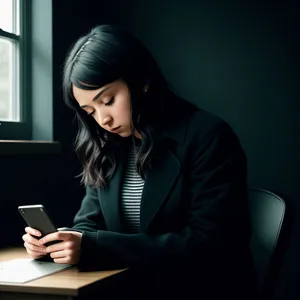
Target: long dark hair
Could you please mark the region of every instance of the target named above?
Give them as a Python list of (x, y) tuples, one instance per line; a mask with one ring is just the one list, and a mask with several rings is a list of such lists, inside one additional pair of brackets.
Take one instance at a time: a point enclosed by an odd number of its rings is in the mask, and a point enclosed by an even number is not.
[[(115, 25), (102, 25), (94, 28), (86, 35), (80, 38), (72, 47), (65, 61), (63, 79), (63, 91), (66, 104), (75, 111), (78, 122), (78, 132), (75, 142), (76, 152), (83, 165), (82, 182), (93, 187), (105, 187), (107, 182), (114, 172), (116, 165), (115, 151), (118, 145), (122, 144), (126, 138), (108, 132), (101, 128), (94, 119), (86, 114), (79, 106), (73, 95), (72, 85), (85, 90), (97, 89), (120, 78), (125, 81), (129, 88), (131, 96), (131, 118), (133, 126), (142, 136), (142, 142), (136, 157), (136, 170), (144, 179), (144, 172), (151, 167), (151, 159), (158, 146), (163, 117), (166, 110), (166, 103), (173, 93), (171, 91), (167, 82), (151, 54), (141, 42), (127, 31)], [(149, 87), (148, 93), (144, 93), (144, 88), (148, 83)]]

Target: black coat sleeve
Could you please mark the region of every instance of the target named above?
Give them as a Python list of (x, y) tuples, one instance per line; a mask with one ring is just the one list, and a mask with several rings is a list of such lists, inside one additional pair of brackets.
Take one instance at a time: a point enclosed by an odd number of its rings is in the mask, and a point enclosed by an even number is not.
[[(188, 198), (191, 203), (188, 220), (184, 228), (178, 232), (171, 232), (158, 235), (151, 235), (146, 233), (130, 234), (111, 232), (104, 230), (89, 230), (83, 231), (82, 246), (82, 254), (80, 260), (79, 267), (91, 266), (105, 269), (141, 266), (151, 264), (166, 264), (183, 263), (212, 251), (222, 251), (235, 243), (248, 238), (246, 225), (247, 210), (246, 191), (246, 158), (237, 138), (227, 123), (219, 122), (201, 139), (195, 134), (190, 145), (192, 150), (187, 161), (189, 172), (186, 189)], [(90, 224), (87, 228), (102, 226), (103, 218), (100, 213), (100, 209), (96, 203), (95, 194), (90, 191), (83, 203), (81, 210), (76, 218), (77, 226), (84, 229), (86, 224)], [(100, 224), (97, 224), (98, 214), (100, 214)]]
[(73, 229), (84, 232), (94, 232), (98, 230), (106, 230), (106, 227), (104, 219), (101, 208), (99, 204), (98, 195), (98, 190), (87, 186), (86, 189), (86, 194), (82, 201), (81, 206), (74, 218), (73, 225)]

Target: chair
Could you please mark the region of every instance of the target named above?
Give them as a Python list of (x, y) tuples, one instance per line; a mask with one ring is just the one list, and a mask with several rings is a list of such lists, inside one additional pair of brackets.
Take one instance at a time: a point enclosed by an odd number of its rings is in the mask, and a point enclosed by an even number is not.
[(271, 273), (272, 262), (274, 258), (274, 254), (282, 227), (286, 209), (285, 201), (277, 195), (269, 191), (261, 189), (249, 189), (248, 193), (252, 226), (251, 249), (257, 274), (259, 287), (261, 294), (265, 294), (270, 281)]

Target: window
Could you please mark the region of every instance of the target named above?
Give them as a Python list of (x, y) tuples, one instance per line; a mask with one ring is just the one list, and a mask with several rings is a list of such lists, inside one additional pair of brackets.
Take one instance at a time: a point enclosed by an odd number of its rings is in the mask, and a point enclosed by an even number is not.
[(26, 114), (26, 94), (25, 87), (28, 82), (24, 75), (25, 70), (26, 50), (26, 26), (25, 19), (26, 6), (29, 0), (0, 0), (0, 87), (0, 139), (20, 139), (29, 138), (30, 135), (29, 131), (30, 127), (28, 122), (29, 118)]
[(19, 80), (20, 69), (19, 58), (20, 49), (19, 44), (20, 40), (19, 29), (19, 1), (15, 0), (0, 0), (0, 5), (1, 9), (0, 14), (0, 88), (0, 120), (5, 121), (20, 121), (20, 113)]
[(0, 0), (0, 146), (4, 144), (1, 140), (35, 140), (53, 141), (53, 93), (52, 70), (53, 65), (52, 42), (52, 0)]

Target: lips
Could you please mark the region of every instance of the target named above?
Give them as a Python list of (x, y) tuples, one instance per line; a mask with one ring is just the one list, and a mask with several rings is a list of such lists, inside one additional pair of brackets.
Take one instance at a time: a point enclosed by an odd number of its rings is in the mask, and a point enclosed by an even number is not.
[(117, 131), (120, 127), (119, 125), (118, 127), (116, 127), (112, 129), (111, 128), (111, 132), (113, 132)]

